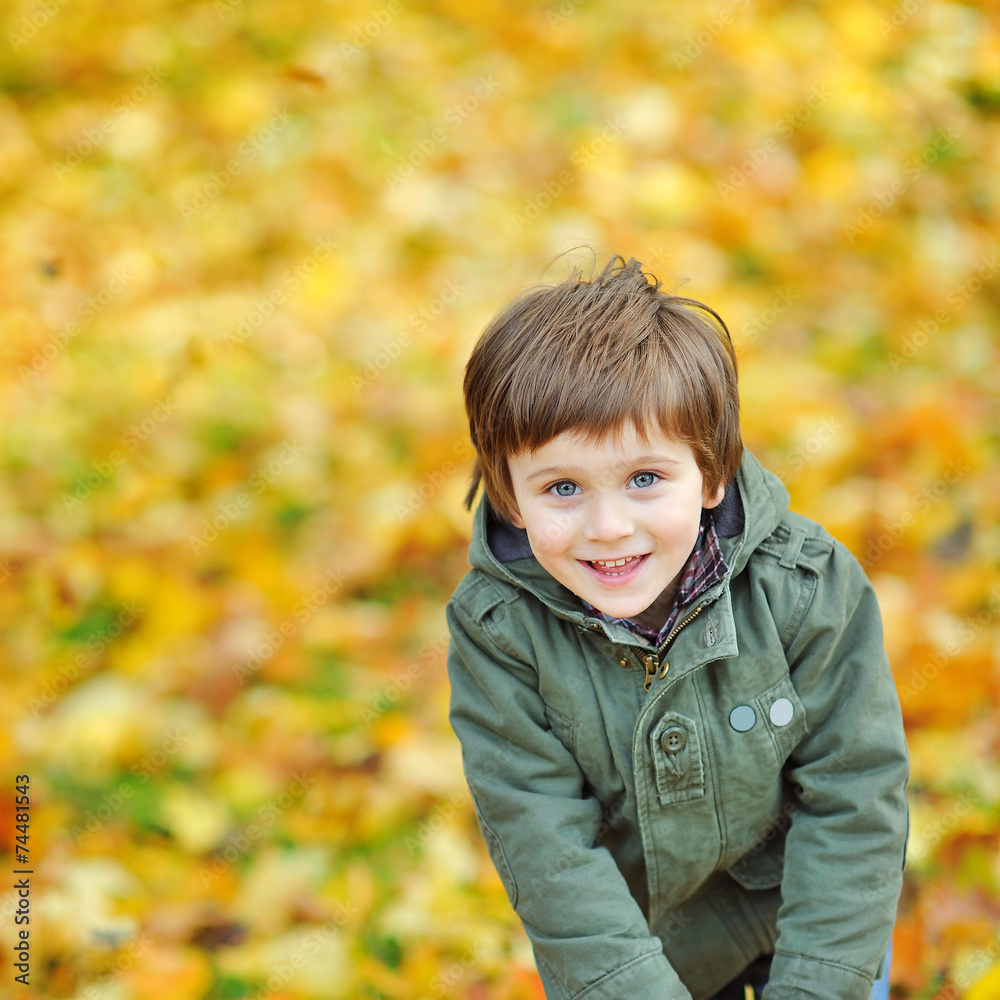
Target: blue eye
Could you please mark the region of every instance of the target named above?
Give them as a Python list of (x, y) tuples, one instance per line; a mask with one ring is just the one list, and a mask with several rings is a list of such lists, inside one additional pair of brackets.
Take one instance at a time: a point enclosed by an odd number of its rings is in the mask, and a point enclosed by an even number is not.
[(641, 472), (636, 474), (632, 477), (632, 481), (637, 487), (644, 488), (654, 485), (658, 478), (653, 472)]
[(558, 496), (568, 497), (574, 495), (577, 488), (575, 484), (569, 481), (562, 481), (553, 485), (551, 488)]

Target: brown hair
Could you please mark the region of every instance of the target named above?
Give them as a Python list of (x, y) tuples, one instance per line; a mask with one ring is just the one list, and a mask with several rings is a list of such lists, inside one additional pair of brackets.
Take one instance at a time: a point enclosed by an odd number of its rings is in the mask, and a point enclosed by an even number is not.
[(700, 302), (660, 292), (660, 282), (644, 272), (638, 260), (614, 256), (596, 278), (585, 280), (578, 269), (561, 284), (531, 287), (502, 310), (484, 329), (466, 366), (464, 384), (465, 403), (476, 460), (465, 505), (470, 510), (482, 480), (490, 504), (507, 519), (517, 509), (508, 466), (509, 456), (539, 447), (560, 434), (573, 429), (596, 441), (632, 423), (644, 437), (654, 416), (662, 432), (691, 447), (709, 494), (734, 477), (742, 457), (736, 357), (727, 327), (715, 311)]

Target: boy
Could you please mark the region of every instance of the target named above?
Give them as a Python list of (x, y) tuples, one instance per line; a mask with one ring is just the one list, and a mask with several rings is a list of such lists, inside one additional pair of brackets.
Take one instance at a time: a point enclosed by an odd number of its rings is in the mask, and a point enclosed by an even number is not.
[(856, 559), (817, 524), (787, 511), (788, 491), (742, 447), (734, 351), (723, 321), (705, 305), (659, 292), (635, 260), (613, 259), (596, 278), (536, 289), (512, 303), (486, 327), (465, 369), (465, 399), (477, 460), (467, 504), (470, 508), (481, 480), (486, 494), (476, 510), (469, 571), (449, 602), (451, 715), (483, 834), (503, 884), (531, 939), (546, 996), (560, 1000), (743, 1000), (748, 986), (768, 1000), (860, 1000), (887, 995), (887, 948), (901, 886), (907, 824), (905, 793), (908, 761), (898, 699), (885, 655), (876, 598)]

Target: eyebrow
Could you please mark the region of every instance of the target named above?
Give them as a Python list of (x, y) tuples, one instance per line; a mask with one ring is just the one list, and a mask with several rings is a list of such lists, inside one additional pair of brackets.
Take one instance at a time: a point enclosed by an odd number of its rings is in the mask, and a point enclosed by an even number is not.
[[(621, 465), (634, 467), (651, 464), (656, 465), (680, 465), (680, 462), (667, 456), (659, 455), (641, 455), (627, 461), (623, 461)], [(534, 471), (527, 476), (525, 482), (531, 482), (540, 478), (561, 475), (572, 479), (574, 475), (573, 467), (557, 466), (549, 466)]]

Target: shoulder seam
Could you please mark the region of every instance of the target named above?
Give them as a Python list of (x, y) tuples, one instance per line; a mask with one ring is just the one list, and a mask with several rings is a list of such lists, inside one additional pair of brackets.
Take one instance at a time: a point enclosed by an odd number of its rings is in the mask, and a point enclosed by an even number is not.
[(501, 604), (511, 604), (518, 596), (516, 589), (497, 580), (478, 570), (472, 570), (459, 584), (452, 595), (451, 601), (461, 607), (478, 625), (494, 609)]
[(786, 569), (804, 568), (818, 574), (834, 550), (835, 540), (819, 523), (789, 511), (770, 535), (757, 545), (757, 550), (777, 558), (779, 565)]

